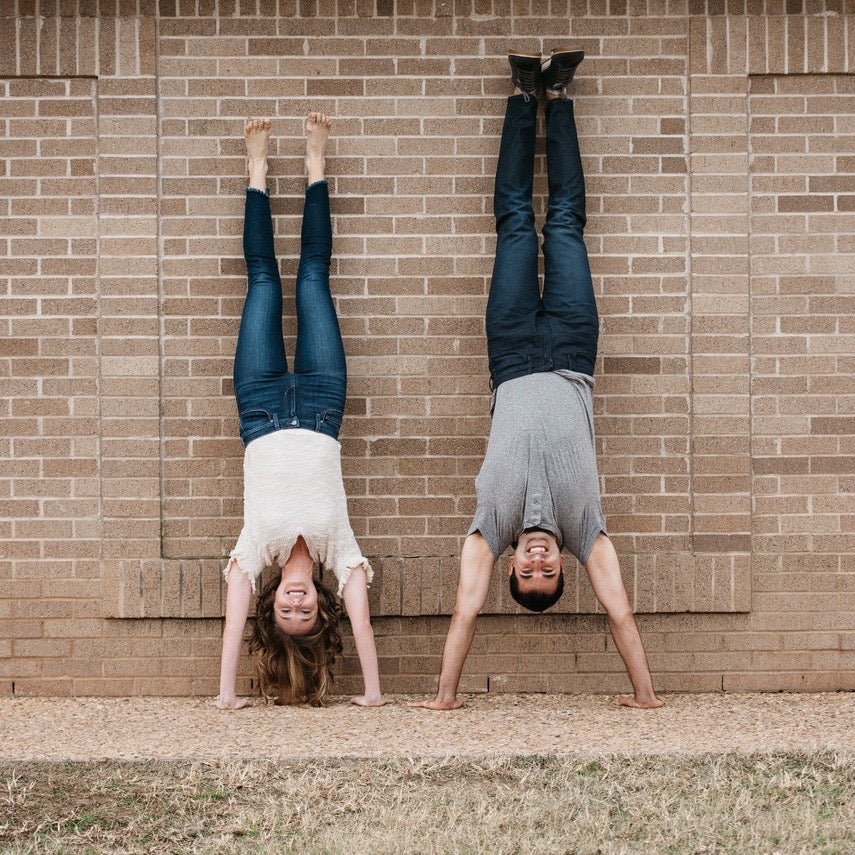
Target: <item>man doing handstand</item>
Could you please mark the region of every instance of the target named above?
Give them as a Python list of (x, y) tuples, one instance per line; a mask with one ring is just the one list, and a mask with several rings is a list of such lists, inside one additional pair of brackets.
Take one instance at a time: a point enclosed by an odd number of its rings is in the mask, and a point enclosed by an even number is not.
[[(460, 576), (453, 616), (445, 645), (437, 693), (433, 699), (413, 704), (437, 710), (456, 709), (464, 704), (456, 690), (474, 636), (476, 619), (486, 601), (494, 563), (509, 545), (514, 550), (507, 564), (512, 597), (528, 609), (540, 612), (557, 602), (564, 586), (562, 547), (574, 554), (585, 567), (595, 594), (607, 613), (610, 630), (633, 687), (633, 694), (616, 697), (617, 704), (653, 709), (663, 704), (654, 691), (646, 656), (624, 585), (615, 549), (607, 535), (600, 502), (594, 443), (592, 392), (598, 337), (598, 316), (583, 232), (585, 221), (585, 187), (572, 102), (565, 91), (585, 53), (581, 51), (557, 51), (542, 65), (539, 57), (517, 54), (509, 56), (515, 90), (507, 103), (495, 181), (496, 254), (486, 313), (486, 328), (493, 399), (492, 424), (486, 455), (476, 481), (477, 509), (461, 552)], [(546, 92), (546, 151), (549, 194), (547, 216), (543, 230), (544, 278), (542, 296), (538, 280), (538, 244), (532, 202), (537, 96), (542, 85)]]

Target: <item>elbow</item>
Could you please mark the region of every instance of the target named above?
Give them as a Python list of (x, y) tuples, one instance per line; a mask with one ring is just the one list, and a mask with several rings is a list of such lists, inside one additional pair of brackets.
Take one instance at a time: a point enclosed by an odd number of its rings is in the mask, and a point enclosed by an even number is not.
[(469, 624), (474, 623), (480, 613), (480, 608), (474, 606), (468, 603), (457, 603), (453, 611), (452, 618), (452, 622)]
[(612, 632), (624, 630), (632, 626), (635, 621), (633, 612), (630, 607), (625, 609), (611, 611), (607, 613), (609, 624)]
[(240, 617), (226, 615), (224, 622), (224, 635), (232, 636), (237, 635), (242, 635), (246, 626), (246, 617)]
[(350, 620), (351, 628), (353, 634), (355, 638), (373, 639), (373, 629), (371, 624), (370, 617), (366, 616)]

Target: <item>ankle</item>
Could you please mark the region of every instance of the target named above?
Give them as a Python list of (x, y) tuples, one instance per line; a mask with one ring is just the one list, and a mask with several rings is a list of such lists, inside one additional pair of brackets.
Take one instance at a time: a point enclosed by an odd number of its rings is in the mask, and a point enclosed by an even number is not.
[(305, 161), (307, 173), (307, 180), (309, 184), (315, 183), (325, 179), (325, 156), (318, 154), (307, 154)]
[(248, 160), (248, 185), (254, 189), (267, 190), (267, 182), (268, 164), (266, 159)]

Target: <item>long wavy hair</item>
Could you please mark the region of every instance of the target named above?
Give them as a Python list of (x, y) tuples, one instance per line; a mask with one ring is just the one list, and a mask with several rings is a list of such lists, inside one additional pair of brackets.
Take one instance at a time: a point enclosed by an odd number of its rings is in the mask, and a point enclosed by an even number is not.
[(259, 682), (260, 693), (266, 701), (279, 705), (299, 704), (304, 703), (314, 706), (323, 706), (331, 689), (333, 679), (332, 666), (343, 648), (338, 627), (343, 611), (334, 592), (321, 581), (317, 572), (313, 575), (318, 594), (318, 619), (312, 630), (305, 635), (297, 636), (288, 635), (277, 626), (274, 619), (274, 597), (282, 577), (276, 572), (257, 595), (255, 617), (249, 636), (249, 650), (253, 657)]

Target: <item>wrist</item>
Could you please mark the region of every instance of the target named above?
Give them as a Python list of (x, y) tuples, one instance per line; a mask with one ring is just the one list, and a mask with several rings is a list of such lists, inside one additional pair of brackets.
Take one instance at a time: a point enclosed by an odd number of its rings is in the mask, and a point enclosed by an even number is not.
[(445, 703), (451, 703), (457, 700), (457, 689), (456, 686), (451, 689), (441, 687), (437, 689), (436, 696), (436, 700)]

